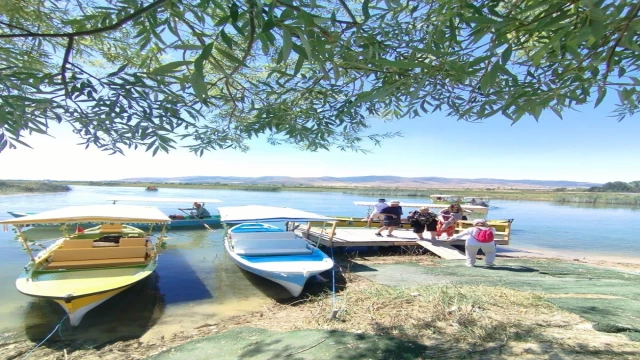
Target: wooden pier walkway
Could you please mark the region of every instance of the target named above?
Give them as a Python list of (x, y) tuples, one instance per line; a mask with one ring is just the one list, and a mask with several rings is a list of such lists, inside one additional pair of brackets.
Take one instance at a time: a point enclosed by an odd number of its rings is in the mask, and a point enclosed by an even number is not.
[[(464, 246), (465, 240), (460, 240), (446, 241), (446, 235), (436, 240), (429, 240), (419, 241), (411, 228), (397, 228), (393, 233), (394, 237), (379, 237), (375, 235), (377, 228), (369, 228), (360, 226), (338, 227), (335, 224), (327, 223), (327, 227), (312, 226), (312, 224), (302, 224), (294, 231), (300, 236), (307, 239), (312, 243), (322, 245), (328, 247), (358, 247), (401, 246), (421, 246), (441, 257), (447, 259), (465, 259), (464, 253), (451, 245), (459, 245)], [(501, 228), (497, 228), (496, 237), (495, 241), (497, 245), (509, 245), (510, 226), (510, 222)], [(456, 233), (463, 231), (466, 226), (465, 224), (459, 224), (459, 228), (456, 229)], [(381, 233), (386, 236), (386, 230)]]

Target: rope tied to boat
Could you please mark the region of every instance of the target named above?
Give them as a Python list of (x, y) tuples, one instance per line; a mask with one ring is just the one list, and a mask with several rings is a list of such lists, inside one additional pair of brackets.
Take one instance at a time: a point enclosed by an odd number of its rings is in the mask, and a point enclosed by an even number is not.
[[(23, 360), (27, 359), (31, 354), (34, 351), (38, 348), (52, 336), (56, 331), (60, 329), (63, 322), (68, 318), (68, 314), (67, 313), (62, 319), (56, 326), (50, 334), (27, 353), (25, 355), (22, 359)], [(61, 334), (60, 335), (62, 338)]]

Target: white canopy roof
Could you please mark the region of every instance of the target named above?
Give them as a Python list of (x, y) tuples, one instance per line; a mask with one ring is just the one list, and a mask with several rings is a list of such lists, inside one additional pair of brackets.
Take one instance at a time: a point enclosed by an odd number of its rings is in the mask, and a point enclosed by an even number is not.
[(441, 197), (442, 198), (459, 197), (460, 197), (462, 196), (452, 195), (440, 195), (434, 194), (436, 195), (430, 195), (431, 198)]
[(189, 198), (173, 198), (153, 197), (149, 197), (135, 196), (127, 197), (125, 196), (119, 197), (109, 197), (105, 200), (115, 203), (119, 201), (149, 202), (174, 202), (190, 204), (194, 202), (205, 203), (219, 203), (223, 201), (216, 199)]
[[(447, 204), (420, 203), (405, 203), (401, 202), (400, 205), (401, 207), (410, 208), (418, 208), (422, 207), (437, 208), (445, 208), (450, 206)], [(461, 206), (465, 209), (469, 210), (478, 209), (478, 210), (482, 209), (486, 209), (486, 207), (479, 206), (475, 205), (462, 204)], [(358, 206), (373, 206), (377, 204), (377, 202), (372, 202), (354, 201), (354, 204)]]
[(71, 206), (16, 218), (9, 219), (0, 221), (0, 224), (6, 224), (17, 225), (63, 223), (90, 222), (102, 222), (125, 223), (133, 222), (144, 223), (169, 223), (171, 219), (155, 207), (151, 207), (130, 205), (92, 205), (90, 206)]
[(248, 205), (246, 206), (221, 207), (217, 208), (221, 216), (221, 221), (234, 223), (245, 222), (271, 222), (294, 221), (298, 222), (319, 221), (333, 221), (337, 219), (300, 210), (284, 207), (279, 207), (256, 205)]

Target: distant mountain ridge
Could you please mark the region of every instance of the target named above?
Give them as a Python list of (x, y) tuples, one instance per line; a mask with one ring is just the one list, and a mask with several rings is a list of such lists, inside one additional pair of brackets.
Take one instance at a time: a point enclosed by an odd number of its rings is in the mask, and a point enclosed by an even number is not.
[(185, 176), (183, 177), (148, 177), (130, 178), (119, 180), (125, 182), (155, 182), (166, 183), (170, 182), (185, 183), (223, 183), (269, 185), (291, 185), (324, 186), (399, 187), (424, 188), (484, 188), (488, 187), (525, 188), (556, 188), (560, 187), (575, 188), (597, 186), (603, 185), (598, 183), (557, 180), (511, 180), (486, 178), (472, 179), (433, 177), (368, 176), (334, 177), (300, 177), (278, 176), (246, 177), (220, 176)]

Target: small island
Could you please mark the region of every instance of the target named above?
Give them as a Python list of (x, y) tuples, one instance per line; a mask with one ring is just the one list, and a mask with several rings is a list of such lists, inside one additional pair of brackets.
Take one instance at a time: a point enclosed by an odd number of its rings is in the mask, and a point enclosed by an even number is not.
[(8, 181), (0, 181), (0, 195), (26, 194), (33, 193), (68, 192), (66, 191), (71, 191), (71, 187), (65, 184), (56, 183), (47, 181)]

